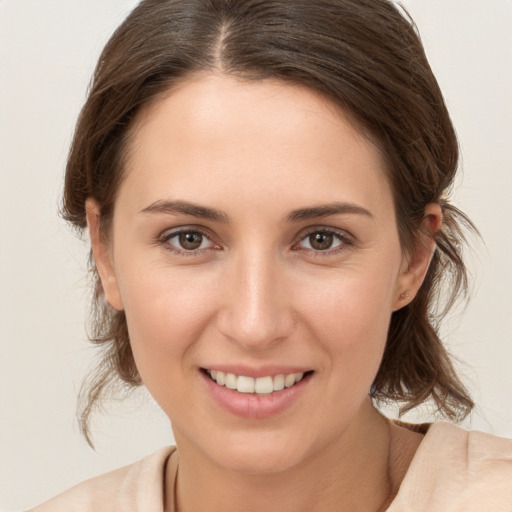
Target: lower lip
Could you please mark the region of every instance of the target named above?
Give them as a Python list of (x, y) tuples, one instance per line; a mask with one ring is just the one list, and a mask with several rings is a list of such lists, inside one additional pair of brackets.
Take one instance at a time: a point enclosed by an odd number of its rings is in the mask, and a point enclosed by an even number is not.
[(292, 406), (300, 397), (304, 392), (310, 382), (312, 375), (308, 374), (299, 382), (288, 388), (265, 395), (259, 395), (247, 393), (242, 393), (219, 385), (201, 370), (200, 374), (208, 390), (214, 401), (225, 410), (239, 417), (249, 419), (263, 419), (272, 417), (282, 412)]

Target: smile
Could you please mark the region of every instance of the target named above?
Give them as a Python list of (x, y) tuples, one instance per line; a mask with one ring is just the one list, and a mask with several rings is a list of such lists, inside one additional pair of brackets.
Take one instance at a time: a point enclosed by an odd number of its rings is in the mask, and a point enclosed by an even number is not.
[(224, 386), (229, 389), (237, 391), (241, 393), (261, 395), (268, 395), (281, 390), (292, 387), (303, 379), (305, 372), (292, 373), (288, 374), (280, 374), (272, 376), (266, 376), (255, 378), (249, 376), (237, 375), (220, 371), (207, 369), (206, 372), (214, 382), (220, 386)]

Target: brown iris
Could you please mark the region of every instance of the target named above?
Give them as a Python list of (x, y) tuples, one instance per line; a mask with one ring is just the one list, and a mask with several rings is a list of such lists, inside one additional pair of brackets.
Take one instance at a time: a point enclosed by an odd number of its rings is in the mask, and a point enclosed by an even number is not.
[(327, 233), (318, 232), (313, 234), (309, 236), (309, 242), (312, 248), (321, 251), (326, 250), (332, 247), (333, 241), (333, 234)]
[(179, 243), (182, 248), (186, 250), (194, 250), (198, 249), (201, 245), (203, 240), (203, 236), (201, 233), (191, 232), (179, 233)]

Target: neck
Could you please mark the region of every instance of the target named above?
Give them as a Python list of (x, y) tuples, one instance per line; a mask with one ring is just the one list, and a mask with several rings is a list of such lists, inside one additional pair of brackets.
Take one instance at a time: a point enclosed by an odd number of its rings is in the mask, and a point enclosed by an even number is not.
[[(277, 473), (253, 474), (239, 473), (220, 467), (200, 453), (177, 439), (180, 457), (176, 492), (177, 498), (176, 511), (189, 512), (199, 510), (221, 510), (228, 512), (243, 510), (247, 512), (281, 512), (285, 510), (316, 512), (326, 512), (334, 510), (356, 512), (377, 512), (389, 503), (393, 486), (390, 471), (390, 459), (391, 441), (389, 423), (371, 405), (369, 401), (362, 408), (358, 416), (344, 432), (330, 443), (294, 467)], [(170, 491), (173, 482), (167, 482)]]

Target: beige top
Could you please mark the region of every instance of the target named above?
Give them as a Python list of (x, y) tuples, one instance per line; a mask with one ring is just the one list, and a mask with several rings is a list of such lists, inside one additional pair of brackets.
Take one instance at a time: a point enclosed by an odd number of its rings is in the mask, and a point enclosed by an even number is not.
[[(469, 432), (444, 422), (432, 424), (417, 451), (396, 497), (386, 512), (512, 512), (512, 441), (479, 432)], [(139, 462), (81, 483), (46, 503), (36, 508), (30, 512), (164, 512), (164, 486), (166, 462), (171, 457), (168, 467), (174, 481), (177, 473), (178, 459), (175, 447), (166, 447)]]

